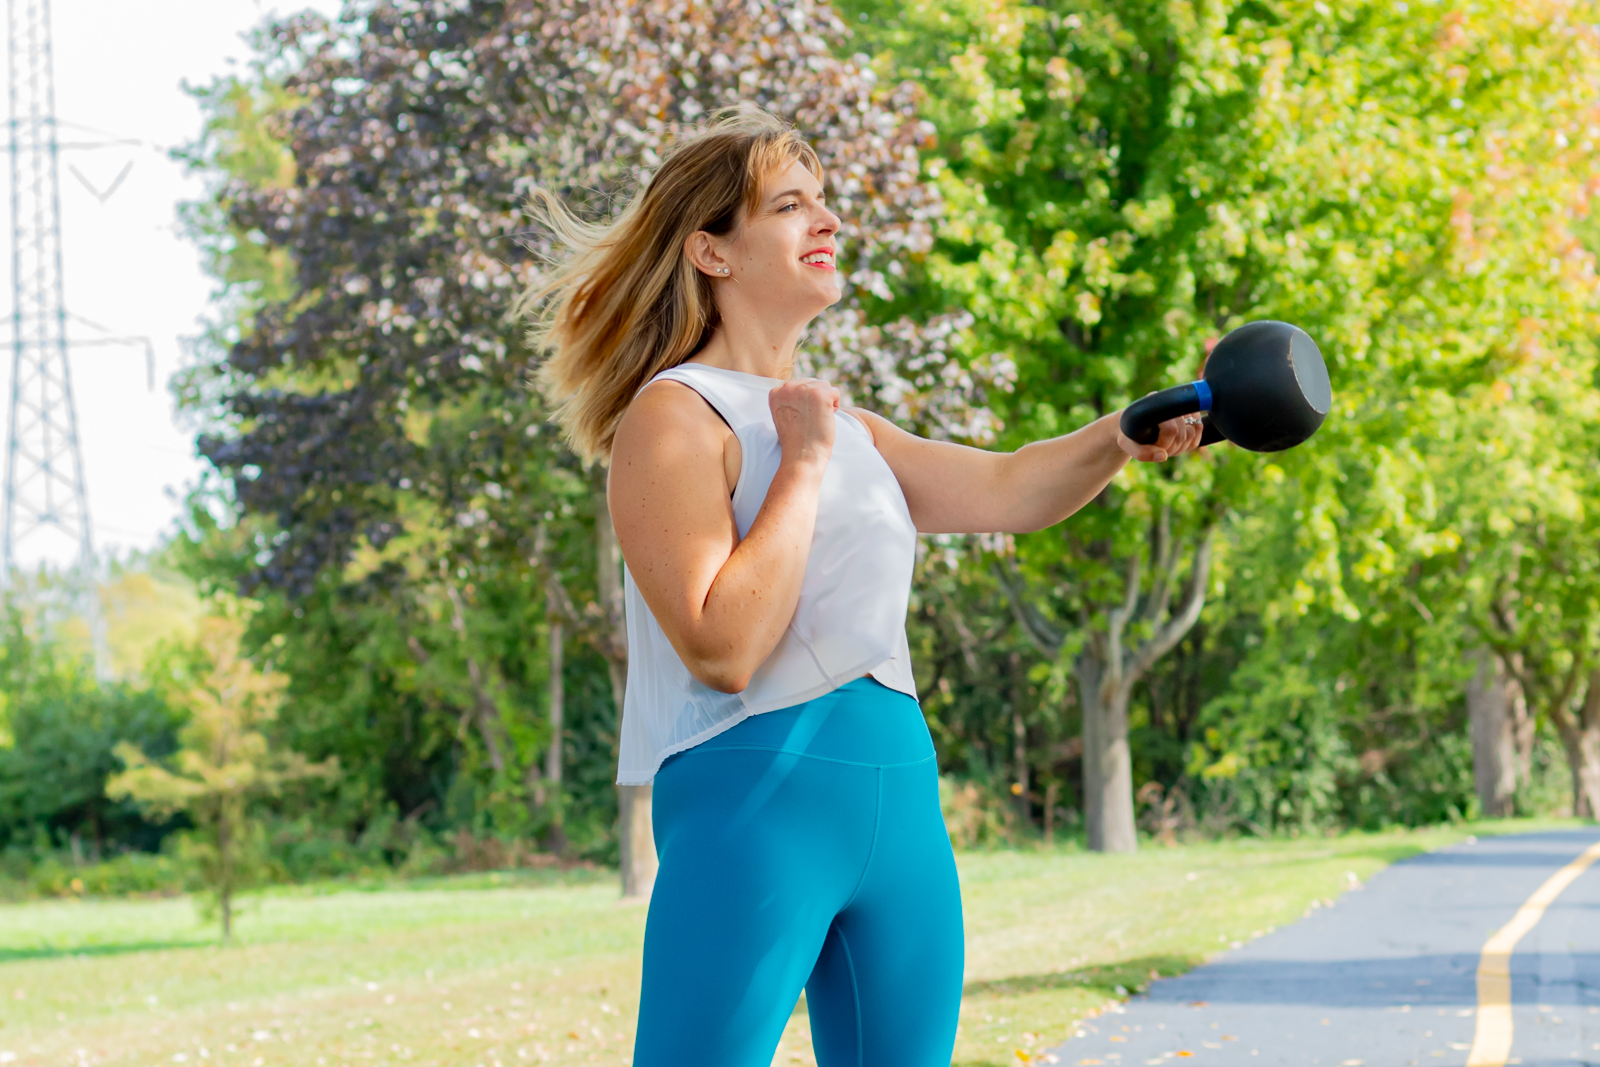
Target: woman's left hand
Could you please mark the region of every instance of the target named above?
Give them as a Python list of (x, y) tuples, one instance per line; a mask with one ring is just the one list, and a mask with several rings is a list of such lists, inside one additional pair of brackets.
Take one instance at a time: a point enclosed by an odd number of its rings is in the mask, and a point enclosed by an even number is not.
[(1119, 447), (1134, 459), (1145, 462), (1161, 462), (1178, 455), (1198, 449), (1204, 428), (1204, 421), (1197, 415), (1188, 415), (1161, 422), (1157, 440), (1151, 444), (1138, 444), (1123, 434), (1119, 428), (1116, 435)]

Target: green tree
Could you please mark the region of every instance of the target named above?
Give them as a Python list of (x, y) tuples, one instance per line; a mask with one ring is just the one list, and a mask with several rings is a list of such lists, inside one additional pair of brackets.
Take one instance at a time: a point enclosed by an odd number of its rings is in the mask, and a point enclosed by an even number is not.
[[(592, 217), (603, 220), (652, 168), (666, 144), (716, 107), (751, 99), (791, 117), (815, 140), (831, 176), (833, 201), (854, 226), (849, 269), (855, 293), (877, 292), (928, 239), (929, 188), (919, 180), (916, 147), (927, 131), (911, 114), (909, 91), (879, 88), (869, 71), (829, 50), (846, 31), (824, 4), (613, 5), (524, 3), (376, 3), (335, 24), (307, 15), (269, 26), (259, 47), (288, 61), (210, 94), (217, 121), (192, 157), (212, 174), (212, 205), (193, 214), (214, 269), (250, 306), (217, 334), (222, 343), (185, 392), (209, 419), (199, 447), (215, 467), (233, 530), (208, 558), (263, 602), (251, 638), (318, 646), (293, 666), (296, 717), (328, 713), (321, 745), (345, 744), (375, 720), (408, 723), (383, 758), (460, 777), (462, 791), (480, 790), (503, 830), (517, 798), (560, 804), (537, 775), (555, 716), (526, 721), (552, 689), (538, 631), (557, 623), (601, 659), (611, 698), (590, 717), (583, 758), (544, 763), (601, 781), (613, 756), (627, 655), (619, 608), (620, 564), (602, 502), (603, 470), (583, 471), (550, 430), (524, 379), (532, 357), (510, 312), (513, 295), (538, 273), (549, 235), (527, 232), (521, 201), (534, 181), (555, 189)], [(867, 320), (855, 295), (812, 336), (810, 354), (867, 393), (928, 423), (972, 423), (973, 376), (951, 374), (944, 324)], [(625, 787), (607, 801), (618, 817), (625, 892), (646, 894), (653, 865), (646, 787)], [(567, 673), (596, 663), (566, 656)], [(594, 689), (563, 685), (564, 701)]]
[(159, 818), (182, 812), (195, 824), (201, 843), (196, 851), (201, 873), (220, 910), (224, 943), (231, 939), (234, 897), (254, 880), (262, 827), (253, 805), (257, 800), (277, 794), (285, 783), (337, 773), (334, 759), (313, 765), (298, 753), (273, 750), (261, 728), (276, 716), (284, 685), (283, 676), (259, 669), (241, 653), (242, 625), (233, 619), (212, 616), (202, 621), (195, 648), (203, 664), (193, 684), (180, 696), (191, 718), (180, 733), (180, 748), (171, 761), (173, 768), (162, 767), (131, 741), (119, 744), (115, 752), (127, 768), (106, 782), (107, 797), (132, 800)]
[(1600, 817), (1600, 667), (1600, 554), (1595, 548), (1600, 532), (1594, 488), (1600, 487), (1600, 462), (1579, 463), (1589, 468), (1567, 501), (1570, 510), (1564, 515), (1547, 508), (1531, 514), (1484, 547), (1492, 560), (1480, 570), (1478, 632), (1519, 686), (1533, 713), (1551, 724), (1565, 749), (1571, 782), (1571, 811), (1579, 817)]
[(947, 2), (858, 5), (883, 74), (922, 79), (939, 140), (929, 164), (947, 209), (923, 271), (896, 292), (897, 307), (969, 308), (976, 320), (961, 346), (969, 361), (1015, 365), (1017, 388), (993, 399), (1008, 445), (1076, 426), (1149, 390), (1195, 377), (1210, 340), (1248, 319), (1285, 318), (1310, 330), (1330, 359), (1336, 403), (1327, 428), (1310, 446), (1270, 459), (1219, 447), (1195, 462), (1133, 469), (1065, 528), (1015, 539), (1017, 608), (1027, 630), (1076, 677), (1085, 739), (1084, 774), (1091, 846), (1114, 850), (1134, 847), (1128, 714), (1133, 684), (1203, 616), (1207, 592), (1247, 568), (1264, 622), (1330, 617), (1352, 623), (1401, 601), (1411, 572), (1457, 546), (1461, 532), (1440, 522), (1435, 493), (1441, 481), (1464, 475), (1493, 479), (1481, 456), (1469, 469), (1448, 467), (1474, 443), (1454, 438), (1535, 349), (1573, 369), (1575, 389), (1592, 388), (1593, 263), (1572, 238), (1573, 207), (1588, 200), (1597, 144), (1590, 127), (1597, 69), (1592, 5), (1542, 3), (1492, 8), (1464, 4), (1052, 2)]

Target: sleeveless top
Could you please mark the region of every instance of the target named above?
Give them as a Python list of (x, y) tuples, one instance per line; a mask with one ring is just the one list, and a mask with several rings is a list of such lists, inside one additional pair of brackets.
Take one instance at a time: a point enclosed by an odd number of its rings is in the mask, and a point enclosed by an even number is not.
[[(742, 693), (721, 693), (696, 680), (678, 656), (624, 567), (626, 625), (629, 655), (621, 729), (618, 785), (650, 783), (665, 757), (689, 748), (756, 714), (800, 704), (869, 674), (885, 685), (916, 698), (905, 626), (917, 535), (903, 492), (864, 424), (839, 411), (834, 448), (821, 482), (815, 527), (797, 606), (787, 630)], [(779, 466), (781, 453), (767, 395), (783, 381), (690, 362), (659, 373), (652, 381), (673, 380), (693, 388), (720, 414), (740, 442), (741, 467), (731, 502), (740, 538), (747, 535)]]

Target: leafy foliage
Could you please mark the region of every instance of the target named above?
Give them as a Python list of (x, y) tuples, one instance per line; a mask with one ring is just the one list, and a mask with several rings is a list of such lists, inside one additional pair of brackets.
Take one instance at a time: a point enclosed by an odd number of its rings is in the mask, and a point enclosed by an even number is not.
[[(865, 402), (925, 433), (1006, 447), (1070, 430), (1144, 392), (1195, 377), (1212, 340), (1250, 318), (1285, 318), (1307, 328), (1329, 356), (1337, 405), (1314, 442), (1276, 457), (1222, 448), (1178, 464), (1131, 469), (1068, 525), (1019, 538), (930, 540), (919, 568), (911, 625), (919, 681), (944, 770), (960, 775), (973, 837), (1082, 818), (1085, 719), (1113, 644), (1163, 653), (1122, 672), (1131, 793), (1212, 831), (1272, 832), (1457, 818), (1474, 808), (1463, 696), (1471, 649), (1488, 646), (1527, 666), (1526, 689), (1546, 722), (1541, 761), (1563, 715), (1581, 725), (1594, 657), (1597, 293), (1593, 262), (1600, 63), (1593, 1), (1523, 5), (979, 0), (710, 3), (372, 1), (332, 23), (307, 14), (262, 29), (259, 67), (206, 90), (210, 127), (188, 156), (213, 184), (188, 217), (223, 287), (210, 349), (181, 387), (216, 473), (177, 552), (204, 589), (249, 593), (249, 648), (268, 654), (290, 677), (273, 738), (314, 761), (337, 755), (346, 773), (292, 814), (366, 842), (400, 840), (415, 828), (554, 840), (539, 755), (561, 744), (572, 848), (612, 857), (615, 653), (597, 571), (596, 470), (583, 470), (555, 439), (524, 380), (531, 355), (505, 313), (552, 248), (524, 226), (519, 203), (534, 182), (554, 188), (592, 218), (605, 218), (680, 130), (719, 105), (750, 99), (796, 119), (829, 164), (830, 196), (846, 217), (849, 297), (814, 326), (806, 358)], [(568, 625), (564, 736), (549, 733), (547, 625)]]
[[(1294, 453), (1262, 458), (1224, 449), (1179, 467), (1131, 470), (1099, 501), (1060, 529), (1017, 539), (1015, 550), (1035, 606), (1078, 662), (1121, 605), (1128, 576), (1143, 563), (1141, 605), (1161, 596), (1159, 517), (1170, 508), (1173, 538), (1223, 522), (1212, 598), (1188, 657), (1216, 664), (1204, 715), (1191, 705), (1177, 740), (1196, 749), (1184, 768), (1207, 791), (1227, 779), (1257, 799), (1237, 816), (1261, 827), (1342, 819), (1435, 818), (1466, 806), (1461, 763), (1425, 739), (1458, 732), (1463, 653), (1488, 620), (1473, 583), (1496, 582), (1487, 558), (1505, 533), (1515, 545), (1559, 514), (1589, 530), (1578, 487), (1593, 485), (1595, 269), (1575, 226), (1593, 198), (1597, 49), (1592, 7), (1326, 4), (854, 3), (882, 74), (920, 79), (940, 142), (928, 165), (947, 207), (922, 279), (899, 290), (900, 307), (968, 307), (976, 318), (961, 353), (1016, 364), (1018, 388), (993, 400), (1011, 445), (1074, 427), (1140, 393), (1194, 377), (1210, 340), (1248, 319), (1288, 318), (1318, 337), (1333, 373), (1336, 407), (1320, 436)], [(1179, 664), (1150, 680), (1132, 726), (1150, 721)], [(1439, 801), (1417, 803), (1412, 770), (1444, 788)], [(1562, 574), (1593, 548), (1561, 541)], [(1266, 777), (1252, 786), (1232, 777), (1254, 766)]]
[(309, 14), (265, 27), (258, 47), (285, 60), (206, 91), (211, 125), (187, 157), (210, 177), (213, 195), (188, 216), (227, 294), (212, 355), (183, 382), (183, 397), (206, 423), (200, 446), (219, 472), (183, 549), (189, 571), (210, 589), (238, 588), (257, 598), (250, 641), (274, 652), (291, 676), (280, 737), (314, 758), (337, 754), (349, 771), (321, 816), (357, 831), (398, 818), (501, 835), (554, 834), (557, 805), (538, 778), (540, 752), (561, 743), (575, 806), (562, 834), (579, 853), (609, 856), (616, 718), (607, 662), (584, 652), (565, 657), (565, 736), (551, 737), (542, 706), (550, 668), (543, 641), (551, 608), (568, 612), (567, 631), (610, 657), (596, 556), (596, 500), (604, 472), (582, 469), (556, 439), (525, 380), (530, 354), (507, 312), (550, 249), (545, 235), (526, 232), (520, 202), (535, 181), (555, 189), (592, 217), (603, 217), (652, 166), (663, 144), (716, 106), (751, 98), (794, 118), (815, 140), (829, 169), (832, 201), (850, 222), (851, 304), (812, 338), (812, 357), (906, 416), (948, 434), (983, 432), (977, 379), (948, 355), (954, 320), (868, 319), (863, 303), (925, 248), (937, 201), (917, 174), (926, 127), (911, 116), (909, 88), (879, 90), (870, 72), (833, 54), (845, 31), (826, 7), (784, 3), (686, 9), (674, 5), (371, 3), (332, 24)]
[(94, 859), (122, 847), (156, 849), (169, 826), (162, 820), (146, 820), (135, 804), (107, 797), (103, 788), (107, 777), (119, 767), (113, 750), (119, 742), (131, 742), (162, 758), (175, 750), (182, 717), (159, 693), (127, 684), (100, 685), (88, 656), (76, 654), (28, 615), (23, 603), (13, 593), (0, 602), (0, 716), (8, 741), (0, 751), (0, 847), (46, 852), (66, 847), (83, 859)]
[(297, 752), (272, 749), (261, 727), (276, 716), (284, 683), (282, 676), (259, 670), (240, 653), (243, 626), (231, 619), (213, 617), (203, 620), (196, 647), (201, 667), (193, 683), (181, 696), (189, 717), (179, 734), (180, 746), (167, 769), (129, 741), (121, 741), (114, 750), (127, 768), (105, 782), (105, 796), (116, 800), (129, 799), (160, 818), (184, 812), (202, 834), (192, 844), (202, 877), (220, 905), (224, 940), (230, 937), (233, 895), (252, 881), (262, 827), (251, 806), (253, 801), (277, 794), (286, 783), (335, 774), (336, 760), (313, 765)]

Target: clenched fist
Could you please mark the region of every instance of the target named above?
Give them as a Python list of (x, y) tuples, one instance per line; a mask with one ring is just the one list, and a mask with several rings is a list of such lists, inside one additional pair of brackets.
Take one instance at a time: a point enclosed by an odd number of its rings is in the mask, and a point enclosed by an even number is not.
[(769, 402), (784, 462), (815, 463), (824, 467), (830, 457), (835, 435), (836, 415), (842, 398), (838, 390), (820, 379), (807, 378), (791, 380), (773, 389), (769, 395)]
[(1117, 429), (1117, 443), (1121, 449), (1134, 459), (1145, 462), (1160, 462), (1198, 448), (1205, 424), (1198, 416), (1185, 416), (1161, 422), (1157, 440), (1150, 444), (1137, 444)]

